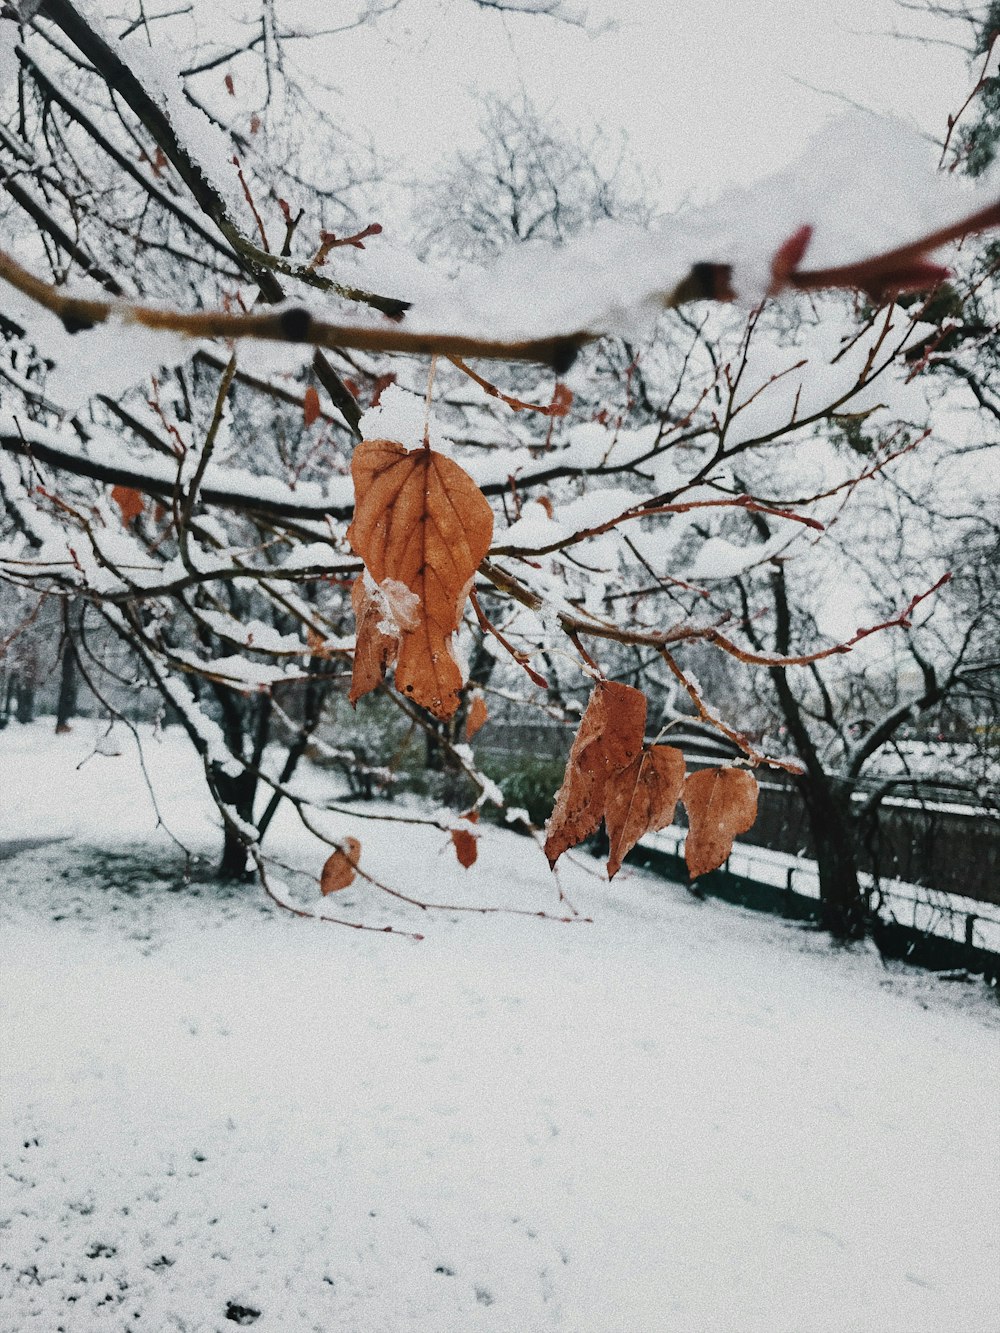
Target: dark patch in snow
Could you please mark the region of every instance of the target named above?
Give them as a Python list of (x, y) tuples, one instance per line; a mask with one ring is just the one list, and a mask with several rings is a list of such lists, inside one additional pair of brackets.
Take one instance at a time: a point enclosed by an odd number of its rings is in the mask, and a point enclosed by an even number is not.
[(226, 1310), (225, 1318), (241, 1326), (247, 1326), (253, 1324), (260, 1316), (261, 1312), (251, 1307), (240, 1305), (234, 1302), (228, 1302)]
[(449, 1276), (454, 1276), (456, 1271), (444, 1265), (440, 1265), (435, 1268), (434, 1273)]
[(66, 837), (43, 837), (8, 840), (0, 842), (0, 861), (10, 859), (24, 852), (47, 846), (56, 843), (67, 841)]

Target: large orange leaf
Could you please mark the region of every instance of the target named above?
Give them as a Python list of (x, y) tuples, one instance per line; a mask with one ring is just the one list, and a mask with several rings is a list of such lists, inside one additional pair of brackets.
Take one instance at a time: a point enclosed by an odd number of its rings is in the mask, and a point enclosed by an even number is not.
[(553, 866), (561, 854), (595, 832), (604, 814), (609, 781), (629, 765), (642, 750), (646, 713), (646, 698), (640, 691), (619, 683), (599, 682), (593, 689), (570, 753), (563, 782), (546, 828), (545, 855)]
[(347, 537), (377, 584), (389, 579), (403, 584), (420, 599), (416, 629), (402, 631), (395, 676), (396, 687), (442, 720), (451, 717), (458, 707), (462, 676), (452, 650), (452, 636), (457, 629), (475, 570), (487, 553), (492, 538), (493, 514), (485, 497), (465, 471), (452, 460), (428, 448), (409, 450), (392, 440), (364, 441), (355, 451), (351, 467), (355, 488), (355, 514)]
[(683, 754), (675, 747), (656, 745), (645, 750), (609, 782), (606, 799), (605, 819), (610, 845), (610, 853), (607, 867), (609, 879), (617, 873), (625, 857), (639, 839), (647, 833), (661, 829), (671, 824), (684, 781), (685, 765)]
[(694, 878), (720, 867), (730, 854), (734, 838), (749, 829), (756, 820), (758, 788), (755, 777), (745, 769), (725, 767), (693, 772), (686, 780), (681, 797), (688, 814), (689, 830), (685, 846), (685, 856), (690, 875)]

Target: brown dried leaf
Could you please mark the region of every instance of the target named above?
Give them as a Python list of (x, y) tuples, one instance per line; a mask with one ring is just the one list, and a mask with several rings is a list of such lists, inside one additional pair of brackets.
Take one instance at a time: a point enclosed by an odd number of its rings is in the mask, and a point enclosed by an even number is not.
[(742, 768), (725, 767), (694, 772), (686, 780), (681, 797), (687, 812), (690, 827), (685, 846), (685, 856), (690, 875), (694, 878), (720, 867), (730, 854), (734, 837), (750, 829), (756, 819), (758, 790), (756, 779), (750, 772)]
[(309, 654), (314, 657), (329, 660), (332, 654), (326, 637), (309, 625), (307, 629), (307, 643)]
[(646, 698), (640, 691), (619, 683), (599, 682), (593, 690), (571, 750), (562, 784), (546, 829), (545, 853), (551, 866), (570, 847), (577, 844), (596, 830), (604, 814), (608, 783), (639, 755), (643, 744), (646, 713)]
[(472, 695), (469, 710), (467, 715), (465, 731), (466, 740), (471, 740), (479, 731), (488, 719), (488, 710), (483, 695), (477, 691)]
[(684, 783), (685, 765), (683, 754), (675, 747), (656, 745), (644, 751), (609, 782), (606, 799), (605, 820), (610, 843), (610, 851), (607, 868), (609, 880), (618, 872), (626, 856), (640, 838), (647, 833), (664, 828), (672, 823), (676, 805)]
[(451, 718), (458, 706), (463, 677), (452, 652), (451, 639), (458, 627), (473, 575), (489, 549), (493, 527), (493, 513), (479, 488), (456, 462), (426, 447), (410, 451), (397, 442), (376, 439), (357, 446), (352, 463), (356, 502), (348, 538), (377, 584), (389, 580), (401, 583), (419, 598), (418, 625), (402, 632), (395, 675), (396, 687), (441, 719)]
[(305, 428), (311, 427), (320, 416), (320, 401), (317, 389), (312, 384), (306, 388), (303, 403), (303, 415)]
[(320, 882), (321, 891), (324, 896), (348, 887), (354, 881), (361, 851), (361, 843), (353, 837), (345, 837), (338, 848), (327, 860), (323, 867)]
[(477, 848), (478, 838), (467, 830), (451, 830), (451, 837), (458, 860), (464, 868), (469, 868), (476, 861), (478, 852)]
[(396, 383), (396, 374), (390, 372), (377, 377), (373, 382), (371, 388), (371, 398), (370, 405), (374, 407), (380, 404), (381, 396), (385, 389), (391, 385)]
[(548, 410), (548, 415), (555, 417), (562, 417), (568, 414), (573, 402), (573, 392), (564, 384), (558, 381), (554, 390), (552, 402)]
[(111, 490), (111, 498), (118, 507), (121, 513), (123, 526), (128, 527), (144, 510), (144, 501), (142, 496), (136, 489), (116, 484)]

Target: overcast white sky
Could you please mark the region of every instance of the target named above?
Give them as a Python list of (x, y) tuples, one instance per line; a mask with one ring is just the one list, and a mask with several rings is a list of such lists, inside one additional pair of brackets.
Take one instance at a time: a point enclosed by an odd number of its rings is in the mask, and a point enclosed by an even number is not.
[[(970, 84), (966, 59), (957, 48), (896, 38), (894, 31), (963, 39), (962, 26), (931, 22), (886, 0), (593, 0), (587, 8), (596, 24), (612, 18), (617, 30), (594, 34), (545, 18), (509, 16), (479, 9), (471, 0), (404, 0), (399, 9), (370, 28), (309, 43), (309, 65), (343, 93), (337, 114), (370, 133), (384, 152), (398, 153), (416, 177), (453, 148), (474, 142), (476, 94), (490, 91), (515, 97), (522, 90), (568, 125), (626, 131), (635, 155), (660, 183), (658, 193), (664, 206), (705, 198), (730, 183), (746, 183), (779, 167), (800, 153), (812, 132), (845, 108), (844, 98), (881, 112), (891, 112), (936, 137), (943, 135), (947, 115), (960, 105)], [(317, 26), (317, 0), (285, 0), (281, 12)]]

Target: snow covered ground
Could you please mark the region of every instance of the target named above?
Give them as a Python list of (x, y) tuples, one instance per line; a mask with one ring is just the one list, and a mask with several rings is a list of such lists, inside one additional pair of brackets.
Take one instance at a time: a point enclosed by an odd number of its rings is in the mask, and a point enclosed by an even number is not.
[[(154, 818), (127, 732), (114, 735), (96, 756), (92, 725), (59, 739), (42, 723), (0, 732), (0, 885), (3, 889), (3, 1060), (0, 1331), (219, 1333), (242, 1324), (283, 1333), (543, 1333), (995, 1333), (1000, 1297), (998, 1008), (982, 988), (884, 967), (869, 951), (833, 952), (820, 935), (711, 901), (631, 870), (607, 886), (586, 861), (567, 868), (562, 886), (593, 924), (565, 925), (513, 915), (429, 914), (355, 886), (337, 896), (336, 909), (372, 924), (421, 930), (423, 943), (296, 919), (272, 906), (257, 888), (226, 890), (182, 874), (183, 859)], [(365, 866), (395, 888), (445, 900), (556, 908), (555, 893), (539, 849), (515, 835), (485, 828), (476, 867), (462, 871), (445, 833), (340, 817), (334, 826), (363, 840)], [(146, 748), (164, 820), (195, 851), (209, 852), (217, 835), (192, 756), (174, 731)], [(316, 874), (323, 854), (287, 821), (274, 828), (273, 853)], [(300, 901), (319, 893), (298, 880)]]

